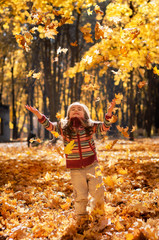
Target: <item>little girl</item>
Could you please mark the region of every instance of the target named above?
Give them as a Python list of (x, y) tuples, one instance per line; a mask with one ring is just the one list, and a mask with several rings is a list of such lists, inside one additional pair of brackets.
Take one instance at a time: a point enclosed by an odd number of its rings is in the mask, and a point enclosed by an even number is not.
[(93, 134), (96, 133), (107, 132), (110, 128), (110, 124), (109, 120), (112, 116), (112, 112), (115, 105), (115, 98), (111, 103), (107, 113), (104, 118), (104, 122), (97, 122), (90, 119), (90, 115), (87, 106), (78, 102), (74, 102), (69, 106), (67, 111), (67, 115), (65, 119), (58, 122), (51, 122), (42, 114), (35, 108), (27, 105), (26, 108), (33, 113), (38, 117), (38, 121), (49, 131), (56, 131), (63, 137), (64, 145), (65, 147), (70, 141), (74, 140), (74, 145), (75, 145), (70, 154), (66, 154), (66, 167), (70, 169), (72, 183), (73, 187), (75, 202), (75, 210), (77, 217), (87, 216), (88, 212), (87, 213), (88, 193), (93, 197), (92, 203), (94, 207), (104, 207), (104, 188), (102, 184), (102, 176), (97, 176), (96, 172), (100, 169), (98, 162), (97, 155), (93, 138)]

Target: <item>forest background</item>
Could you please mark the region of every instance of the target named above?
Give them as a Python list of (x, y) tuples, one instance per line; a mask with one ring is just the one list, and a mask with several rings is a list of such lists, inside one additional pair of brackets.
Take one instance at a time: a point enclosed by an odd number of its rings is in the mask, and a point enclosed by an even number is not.
[[(135, 133), (149, 136), (158, 134), (159, 124), (159, 113), (158, 109), (159, 97), (159, 0), (117, 0), (111, 1), (81, 0), (77, 1), (69, 0), (22, 0), (0, 0), (0, 104), (10, 105), (10, 129), (12, 129), (12, 139), (21, 138), (23, 132), (34, 131), (33, 115), (25, 110), (26, 104), (36, 107), (53, 121), (61, 117), (65, 117), (68, 105), (75, 101), (81, 101), (89, 107), (93, 119), (102, 120), (111, 99), (116, 98), (117, 104), (112, 121), (113, 125), (110, 134), (115, 137), (121, 134), (133, 141), (134, 135), (134, 128), (139, 129)], [(37, 121), (37, 135), (41, 138), (41, 128)], [(48, 138), (49, 134), (46, 130), (43, 137)]]

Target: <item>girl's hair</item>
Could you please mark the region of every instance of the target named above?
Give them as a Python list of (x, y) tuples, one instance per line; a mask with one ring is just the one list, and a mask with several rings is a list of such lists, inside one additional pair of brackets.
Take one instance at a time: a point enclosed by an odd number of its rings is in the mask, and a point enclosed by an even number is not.
[(86, 105), (82, 104), (78, 102), (75, 102), (73, 103), (69, 106), (67, 111), (67, 115), (65, 119), (61, 121), (61, 125), (63, 132), (64, 136), (68, 135), (71, 139), (72, 135), (73, 130), (74, 132), (73, 128), (73, 124), (69, 116), (71, 107), (75, 105), (77, 105), (81, 106), (84, 110), (84, 119), (80, 119), (82, 126), (85, 128), (87, 136), (88, 135), (90, 135), (92, 131), (92, 127), (94, 122), (90, 119), (90, 115), (89, 110)]

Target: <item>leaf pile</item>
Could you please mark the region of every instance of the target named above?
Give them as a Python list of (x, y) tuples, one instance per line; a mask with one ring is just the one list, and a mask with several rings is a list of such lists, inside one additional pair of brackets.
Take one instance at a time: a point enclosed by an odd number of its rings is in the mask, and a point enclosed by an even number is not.
[[(96, 240), (100, 239), (125, 240), (135, 240), (148, 239), (157, 240), (159, 236), (159, 139), (140, 139), (133, 142), (118, 139), (115, 143), (109, 140), (102, 141), (98, 140), (96, 142), (103, 180), (105, 188), (105, 211), (97, 209), (92, 212), (89, 206), (90, 213), (89, 220), (86, 222), (77, 224), (74, 218), (74, 205), (72, 189), (70, 178), (69, 170), (65, 168), (65, 159), (58, 153), (57, 148), (62, 148), (61, 141), (57, 142), (56, 146), (45, 145), (27, 149), (25, 145), (9, 147), (6, 143), (5, 147), (0, 147), (0, 239), (50, 239), (57, 240), (62, 239), (77, 240), (87, 239)], [(108, 148), (108, 144), (113, 147)]]

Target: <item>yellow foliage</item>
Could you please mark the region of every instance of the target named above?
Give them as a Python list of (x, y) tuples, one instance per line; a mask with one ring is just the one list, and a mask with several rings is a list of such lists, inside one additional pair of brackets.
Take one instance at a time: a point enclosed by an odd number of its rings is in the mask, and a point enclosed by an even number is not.
[(72, 153), (72, 149), (73, 149), (75, 145), (74, 142), (76, 141), (73, 140), (71, 141), (70, 141), (64, 149), (64, 153), (67, 154), (71, 154)]

